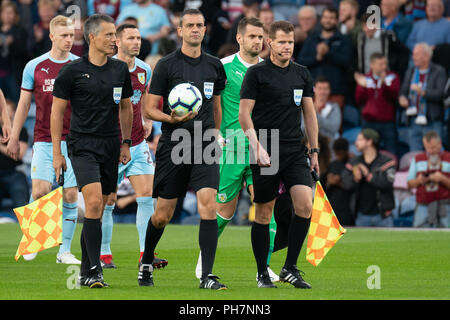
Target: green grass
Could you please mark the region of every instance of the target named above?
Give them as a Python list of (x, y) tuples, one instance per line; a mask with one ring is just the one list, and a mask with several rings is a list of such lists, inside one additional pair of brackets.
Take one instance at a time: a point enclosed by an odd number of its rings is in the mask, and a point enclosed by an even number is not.
[[(344, 299), (450, 299), (450, 232), (440, 231), (354, 229), (350, 229), (329, 253), (317, 268), (305, 261), (305, 247), (301, 253), (298, 265), (306, 274), (305, 279), (314, 286), (312, 290), (298, 290), (287, 284), (278, 284), (278, 289), (257, 289), (255, 279), (256, 268), (250, 242), (250, 229), (246, 227), (228, 227), (219, 242), (214, 271), (230, 289), (217, 292), (198, 289), (198, 280), (193, 276), (198, 255), (198, 226), (168, 225), (156, 251), (170, 262), (166, 270), (159, 270), (154, 272), (155, 288), (142, 288), (137, 285), (138, 241), (135, 225), (114, 225), (112, 249), (118, 270), (104, 270), (104, 278), (110, 284), (109, 288), (94, 290), (85, 288), (69, 290), (67, 284), (74, 276), (66, 273), (69, 266), (55, 263), (56, 247), (40, 253), (34, 261), (26, 262), (22, 258), (16, 263), (14, 256), (22, 234), (17, 224), (0, 224), (0, 299), (117, 299), (124, 300), (129, 299), (212, 300), (216, 299), (233, 300), (261, 300)], [(366, 271), (371, 264), (379, 267), (381, 289), (368, 289), (367, 282), (371, 274)], [(273, 254), (271, 266), (275, 272), (279, 272), (286, 254), (284, 250)], [(79, 240), (81, 225), (78, 225), (72, 247), (73, 253), (80, 259)]]

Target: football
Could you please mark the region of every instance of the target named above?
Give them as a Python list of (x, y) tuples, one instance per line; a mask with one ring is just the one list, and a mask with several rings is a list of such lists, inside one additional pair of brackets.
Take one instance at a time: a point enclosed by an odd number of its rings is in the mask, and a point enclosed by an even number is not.
[(168, 103), (171, 110), (175, 110), (176, 115), (181, 116), (186, 114), (191, 111), (198, 112), (202, 104), (202, 95), (198, 88), (193, 85), (189, 83), (182, 83), (175, 86), (170, 92), (168, 98)]

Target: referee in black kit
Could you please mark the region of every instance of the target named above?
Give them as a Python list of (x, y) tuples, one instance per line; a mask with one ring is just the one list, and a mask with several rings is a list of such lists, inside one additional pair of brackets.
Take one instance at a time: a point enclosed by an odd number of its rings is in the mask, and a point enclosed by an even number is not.
[[(153, 197), (157, 198), (156, 209), (148, 224), (144, 252), (138, 278), (139, 286), (154, 286), (152, 262), (154, 258), (154, 251), (163, 233), (165, 227), (172, 218), (178, 199), (184, 197), (189, 186), (196, 192), (198, 209), (201, 220), (199, 228), (199, 243), (202, 254), (203, 272), (199, 288), (217, 290), (227, 289), (212, 272), (216, 252), (218, 227), (216, 217), (215, 202), (219, 179), (219, 165), (217, 161), (210, 164), (204, 159), (193, 159), (198, 150), (202, 153), (210, 142), (204, 142), (202, 137), (194, 137), (194, 127), (201, 126), (201, 135), (208, 129), (220, 128), (221, 116), (220, 95), (225, 86), (226, 76), (223, 66), (219, 59), (203, 52), (201, 46), (206, 27), (202, 13), (195, 9), (188, 9), (182, 13), (179, 26), (177, 31), (183, 42), (181, 48), (160, 60), (155, 67), (150, 85), (148, 99), (145, 105), (144, 116), (163, 122), (162, 131), (155, 157), (156, 163), (153, 193)], [(191, 113), (179, 118), (170, 110), (167, 100), (171, 89), (177, 85), (186, 81), (196, 86), (202, 94), (203, 102), (198, 114)], [(188, 157), (187, 162), (179, 163), (172, 158), (172, 152), (178, 143), (177, 132), (181, 130), (189, 135), (190, 152), (183, 154), (183, 158)], [(158, 104), (162, 96), (164, 100), (163, 113), (158, 108)]]
[[(116, 36), (116, 31), (113, 19), (107, 15), (95, 14), (87, 19), (84, 26), (84, 36), (89, 46), (88, 54), (64, 66), (60, 71), (55, 81), (53, 93), (53, 101), (51, 117), (51, 131), (53, 146), (53, 164), (58, 180), (61, 170), (67, 167), (60, 149), (60, 144), (64, 112), (70, 102), (72, 110), (70, 132), (67, 138), (68, 153), (72, 163), (78, 186), (83, 195), (85, 203), (85, 217), (81, 237), (82, 260), (79, 278), (80, 284), (94, 288), (100, 288), (108, 285), (103, 280), (102, 270), (99, 259), (102, 235), (101, 230), (101, 220), (103, 209), (109, 194), (116, 191), (119, 160), (125, 164), (130, 160), (131, 131), (133, 114), (130, 99), (133, 93), (127, 64), (118, 60), (107, 57), (114, 52)], [(119, 110), (123, 142), (119, 142)]]
[[(313, 83), (310, 73), (305, 67), (291, 61), (294, 45), (294, 28), (288, 21), (276, 21), (270, 25), (268, 44), (271, 49), (269, 59), (249, 68), (242, 83), (239, 118), (242, 128), (248, 137), (257, 164), (251, 164), (254, 186), (255, 218), (251, 232), (251, 240), (258, 271), (258, 287), (275, 288), (269, 277), (266, 264), (269, 247), (269, 225), (280, 181), (283, 182), (292, 199), (295, 214), (289, 227), (287, 256), (280, 274), (280, 280), (291, 283), (295, 288), (312, 288), (309, 284), (303, 280), (296, 266), (298, 257), (309, 228), (312, 206), (312, 170), (319, 172), (318, 159), (318, 127), (313, 100)], [(271, 129), (278, 130), (279, 139), (278, 146), (261, 143), (262, 128), (268, 130), (267, 141), (271, 141)], [(310, 163), (308, 162), (307, 149), (302, 142), (301, 119), (303, 114), (306, 132), (311, 147), (309, 151)], [(263, 167), (269, 167), (278, 162), (278, 170), (271, 174), (264, 173)], [(278, 148), (280, 154), (275, 154)]]

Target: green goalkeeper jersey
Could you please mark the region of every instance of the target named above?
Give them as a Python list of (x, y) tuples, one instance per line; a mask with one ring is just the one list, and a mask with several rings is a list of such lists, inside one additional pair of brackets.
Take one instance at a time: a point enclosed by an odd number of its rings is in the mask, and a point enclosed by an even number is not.
[(237, 53), (221, 59), (227, 78), (227, 82), (225, 88), (222, 92), (221, 99), (222, 111), (221, 134), (226, 141), (225, 149), (232, 150), (239, 152), (241, 149), (247, 151), (248, 149), (248, 140), (243, 132), (239, 122), (240, 89), (246, 72), (251, 65), (243, 60), (240, 55)]

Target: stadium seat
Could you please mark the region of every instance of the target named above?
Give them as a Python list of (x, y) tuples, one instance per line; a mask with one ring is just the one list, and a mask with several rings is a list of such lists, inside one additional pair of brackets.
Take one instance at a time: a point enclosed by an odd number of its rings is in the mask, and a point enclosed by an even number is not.
[(344, 130), (349, 129), (360, 126), (360, 110), (357, 108), (351, 105), (345, 105), (343, 109), (343, 128)]
[(412, 227), (413, 225), (414, 214), (416, 205), (415, 195), (412, 195), (403, 200), (399, 205), (398, 209), (398, 215), (396, 218), (394, 215), (394, 226), (397, 227)]

